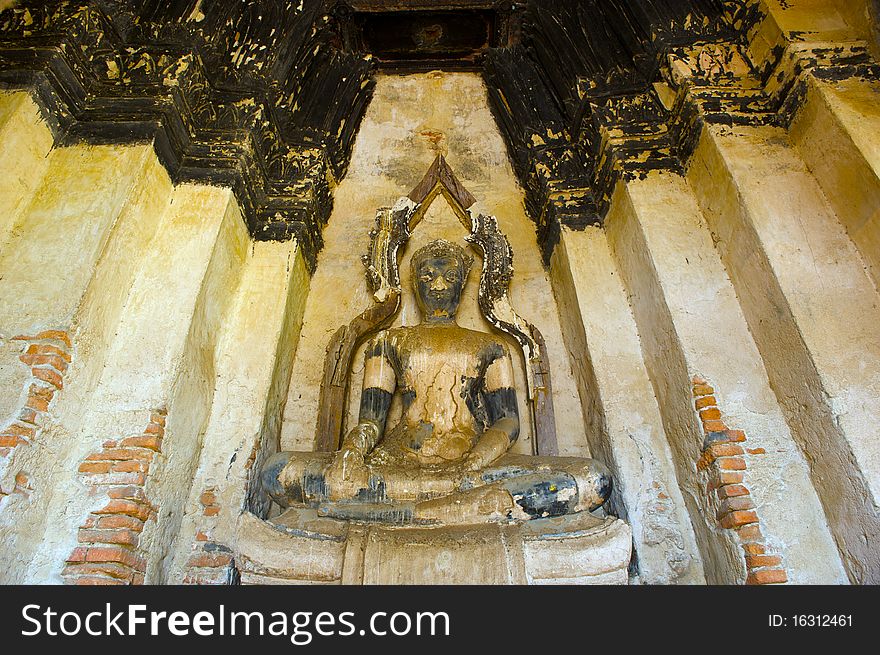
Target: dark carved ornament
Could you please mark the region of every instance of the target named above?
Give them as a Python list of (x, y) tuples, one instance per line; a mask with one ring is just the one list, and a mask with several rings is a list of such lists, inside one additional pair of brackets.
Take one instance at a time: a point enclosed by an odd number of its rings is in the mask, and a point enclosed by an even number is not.
[(259, 0), (149, 0), (140, 3), (115, 0), (95, 0), (80, 2), (22, 2), (0, 14), (0, 83), (13, 87), (32, 87), (59, 141), (128, 142), (155, 140), (155, 150), (175, 181), (198, 180), (233, 186), (253, 238), (263, 240), (299, 239), (310, 264), (321, 247), (321, 230), (332, 205), (331, 186), (344, 175), (355, 135), (372, 90), (370, 58), (347, 53), (336, 47), (337, 35), (331, 24), (328, 2)]
[(494, 116), (505, 140), (546, 258), (550, 257), (562, 225), (575, 229), (601, 223), (617, 179), (643, 176), (656, 169), (678, 170), (689, 157), (703, 123), (785, 124), (802, 99), (804, 70), (819, 76), (877, 75), (877, 66), (863, 46), (773, 50), (763, 62), (752, 62), (744, 55), (748, 32), (763, 19), (758, 0), (204, 0), (84, 0), (77, 2), (22, 0), (0, 14), (0, 86), (32, 88), (59, 142), (150, 142), (175, 181), (189, 180), (232, 185), (254, 239), (298, 239), (311, 266), (322, 244), (321, 232), (332, 208), (332, 186), (344, 176), (357, 130), (371, 96), (375, 69), (403, 72), (436, 68), (482, 70)]

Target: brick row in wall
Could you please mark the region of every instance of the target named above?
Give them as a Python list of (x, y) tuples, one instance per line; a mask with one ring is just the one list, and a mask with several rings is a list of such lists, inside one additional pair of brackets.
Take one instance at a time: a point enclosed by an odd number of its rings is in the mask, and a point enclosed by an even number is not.
[(197, 532), (195, 542), (192, 547), (192, 552), (187, 560), (184, 584), (228, 584), (236, 581), (236, 570), (231, 549), (213, 540), (211, 535), (216, 519), (220, 512), (220, 507), (216, 494), (216, 489), (212, 487), (204, 490), (199, 499), (203, 516), (201, 529)]
[[(22, 408), (0, 431), (0, 462), (7, 461), (17, 447), (31, 444), (46, 425), (50, 406), (57, 392), (63, 388), (63, 379), (71, 360), (71, 342), (69, 334), (62, 330), (47, 330), (32, 336), (17, 335), (11, 340), (26, 342), (19, 360), (30, 368), (31, 377), (27, 382), (26, 399)], [(0, 491), (0, 501), (11, 493), (28, 496), (32, 490), (29, 476), (21, 470), (15, 475), (13, 489)]]
[(13, 340), (26, 342), (26, 347), (19, 359), (31, 369), (31, 378), (28, 382), (27, 400), (17, 416), (6, 426), (0, 430), (0, 456), (7, 456), (18, 446), (31, 443), (40, 429), (44, 426), (49, 407), (56, 393), (63, 388), (63, 377), (71, 361), (71, 342), (67, 332), (59, 330), (48, 330), (33, 336), (16, 335)]
[(693, 379), (693, 392), (695, 408), (699, 415), (704, 433), (704, 447), (696, 468), (706, 477), (706, 491), (709, 503), (721, 528), (732, 531), (742, 549), (747, 572), (746, 584), (755, 585), (787, 583), (787, 574), (782, 564), (782, 558), (769, 550), (761, 530), (760, 519), (745, 478), (747, 470), (746, 451), (751, 455), (765, 455), (763, 448), (745, 449), (746, 435), (742, 430), (730, 430), (723, 420), (714, 394), (714, 390), (704, 378), (695, 375)]
[(156, 411), (151, 414), (149, 423), (143, 433), (105, 442), (100, 452), (89, 455), (79, 468), (83, 481), (106, 499), (106, 503), (99, 509), (92, 512), (78, 531), (79, 544), (69, 556), (62, 574), (67, 583), (85, 585), (143, 584), (146, 564), (145, 554), (140, 547), (141, 535), (147, 522), (156, 516), (157, 510), (145, 494), (145, 485), (154, 459), (160, 451), (165, 429), (165, 411)]

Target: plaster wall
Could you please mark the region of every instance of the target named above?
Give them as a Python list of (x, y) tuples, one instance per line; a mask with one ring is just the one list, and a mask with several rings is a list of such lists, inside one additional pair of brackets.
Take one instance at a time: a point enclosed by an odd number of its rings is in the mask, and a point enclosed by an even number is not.
[[(127, 288), (114, 286), (137, 270), (140, 244), (120, 235), (146, 230), (141, 224), (144, 213), (153, 209), (151, 193), (134, 191), (141, 180), (152, 180), (161, 191), (163, 177), (168, 191), (167, 177), (160, 168), (146, 166), (151, 154), (148, 145), (121, 149), (76, 147), (52, 152), (47, 172), (14, 230), (14, 238), (1, 256), (14, 272), (3, 279), (11, 284), (3, 299), (22, 308), (17, 316), (7, 316), (4, 337), (36, 333), (46, 329), (60, 329), (72, 335), (82, 325), (84, 339), (72, 347), (73, 362), (65, 375), (67, 386), (59, 390), (52, 406), (52, 420), (42, 424), (33, 442), (16, 447), (3, 461), (4, 471), (0, 487), (11, 490), (18, 475), (29, 478), (30, 493), (7, 497), (0, 513), (2, 539), (10, 547), (3, 552), (7, 557), (22, 560), (22, 565), (4, 569), (9, 581), (42, 580), (50, 567), (58, 567), (56, 547), (38, 544), (53, 524), (52, 517), (83, 494), (75, 488), (77, 442), (73, 437), (86, 413), (85, 399), (103, 365), (103, 354), (121, 310), (120, 294), (124, 297)], [(17, 360), (23, 349), (22, 342), (6, 341), (10, 368), (16, 368), (18, 374), (1, 382), (13, 400), (2, 419), (7, 424), (24, 405), (31, 378), (26, 366)], [(114, 170), (120, 161), (127, 167), (124, 174)], [(68, 395), (67, 409), (60, 403), (63, 396)], [(87, 306), (91, 308), (81, 315), (78, 310)]]
[[(143, 433), (153, 414), (168, 411), (168, 423), (161, 449), (146, 480), (146, 492), (157, 510), (140, 536), (140, 551), (147, 553), (151, 580), (163, 581), (170, 544), (178, 532), (183, 505), (189, 492), (215, 392), (218, 340), (230, 314), (248, 254), (249, 238), (231, 190), (193, 185), (174, 188), (149, 145), (56, 148), (50, 152), (40, 185), (30, 192), (20, 184), (15, 201), (24, 207), (0, 256), (5, 316), (2, 328), (4, 424), (13, 419), (27, 398), (31, 372), (17, 358), (28, 345), (11, 337), (51, 329), (62, 330), (72, 342), (71, 361), (34, 439), (4, 455), (0, 499), (0, 533), (4, 582), (59, 582), (64, 562), (74, 550), (88, 515), (106, 503), (105, 486), (86, 484), (79, 468), (109, 440)], [(281, 254), (275, 266), (298, 271), (301, 289), (306, 274), (301, 261), (295, 264)], [(267, 366), (276, 367), (276, 359), (269, 356)]]
[(15, 162), (10, 166), (4, 166), (3, 174), (0, 178), (0, 249), (6, 240), (23, 207), (39, 183), (46, 168), (48, 154), (53, 142), (51, 132), (42, 120), (39, 109), (27, 92), (0, 92), (0, 162)]

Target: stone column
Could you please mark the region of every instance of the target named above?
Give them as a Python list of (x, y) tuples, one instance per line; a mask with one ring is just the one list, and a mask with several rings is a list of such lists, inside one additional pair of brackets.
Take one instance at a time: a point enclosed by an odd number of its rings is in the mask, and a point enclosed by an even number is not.
[(791, 126), (791, 137), (841, 222), (868, 265), (875, 285), (880, 285), (880, 82), (856, 78), (827, 81), (811, 76), (805, 84), (806, 96)]
[[(144, 257), (144, 265), (131, 290), (98, 386), (89, 403), (90, 411), (82, 426), (74, 458), (81, 462), (79, 479), (71, 486), (90, 489), (86, 501), (73, 504), (58, 519), (57, 539), (66, 558), (65, 580), (79, 582), (89, 574), (103, 583), (116, 580), (130, 582), (163, 580), (162, 564), (179, 529), (198, 460), (202, 438), (211, 410), (216, 385), (218, 344), (240, 280), (249, 241), (236, 201), (229, 189), (184, 184), (174, 190), (170, 209)], [(120, 528), (106, 518), (115, 516), (138, 519), (136, 524), (119, 517)], [(83, 567), (87, 564), (100, 565), (95, 571)], [(89, 531), (106, 524), (107, 531)], [(130, 531), (122, 537), (120, 529)]]
[(679, 469), (679, 479), (692, 505), (692, 517), (706, 562), (708, 582), (744, 582), (744, 554), (720, 527), (737, 528), (706, 496), (706, 489), (694, 466), (711, 437), (697, 422), (690, 390), (694, 376), (711, 382), (727, 423), (748, 435), (746, 486), (751, 500), (741, 499), (742, 509), (756, 509), (766, 541), (781, 555), (790, 581), (805, 583), (837, 583), (846, 579), (818, 499), (811, 485), (807, 465), (790, 434), (734, 291), (721, 263), (696, 200), (682, 175), (656, 170), (639, 179), (619, 182), (605, 223), (609, 240), (630, 294), (648, 368)]
[[(876, 181), (871, 150), (874, 137), (863, 133), (877, 111), (869, 110), (856, 120), (869, 90), (859, 79), (877, 69), (857, 28), (846, 21), (853, 13), (805, 2), (781, 3), (767, 0), (748, 29), (748, 47), (705, 45), (674, 51), (664, 74), (678, 93), (673, 111), (679, 149), (687, 161), (687, 176), (709, 226), (790, 429), (810, 465), (810, 473), (850, 579), (855, 582), (876, 582), (880, 573), (880, 560), (872, 545), (880, 535), (877, 494), (880, 489), (880, 454), (872, 430), (877, 418), (876, 399), (880, 390), (880, 313), (876, 285), (865, 265), (874, 266), (874, 220)], [(855, 193), (844, 193), (843, 188), (858, 185)]]
[(872, 544), (880, 535), (877, 506), (880, 489), (880, 453), (874, 433), (880, 389), (880, 301), (860, 255), (823, 194), (821, 188), (781, 129), (769, 127), (725, 128), (710, 125), (704, 129), (688, 175), (716, 241), (789, 426), (811, 464), (812, 477), (852, 580), (860, 582), (878, 581), (880, 559)]
[[(262, 497), (258, 475), (264, 459), (278, 450), (283, 406), (291, 383), (290, 372), (298, 343), (309, 283), (309, 278), (301, 251), (295, 240), (284, 243), (260, 242), (254, 244), (245, 263), (245, 268), (229, 320), (224, 327), (218, 350), (216, 374), (217, 390), (202, 442), (198, 466), (187, 502), (185, 516), (175, 543), (175, 562), (164, 574), (164, 582), (221, 583), (227, 581), (232, 572), (230, 565), (236, 549), (240, 514), (250, 510), (263, 518), (268, 511), (268, 500)], [(242, 580), (246, 582), (247, 570), (241, 572)]]
[[(75, 146), (51, 151), (40, 185), (25, 203), (0, 258), (0, 306), (4, 307), (0, 324), (3, 358), (0, 370), (0, 384), (8, 401), (3, 412), (0, 490), (18, 492), (0, 501), (0, 533), (10, 556), (31, 562), (45, 526), (50, 499), (65, 472), (67, 451), (64, 440), (56, 440), (53, 431), (63, 397), (68, 396), (79, 417), (85, 409), (79, 402), (88, 383), (74, 371), (83, 364), (82, 370), (100, 370), (102, 344), (91, 341), (101, 333), (98, 323), (78, 314), (86, 303), (94, 308), (92, 314), (112, 321), (120, 309), (105, 285), (95, 284), (96, 271), (105, 270), (104, 279), (124, 280), (136, 266), (140, 244), (123, 238), (140, 223), (142, 211), (149, 207), (148, 195), (138, 192), (139, 184), (157, 172), (149, 167), (152, 151), (147, 145), (127, 148)], [(5, 570), (23, 580), (28, 571), (25, 563)], [(78, 328), (92, 331), (92, 338), (79, 340)]]
[(551, 261), (551, 274), (559, 308), (563, 333), (578, 386), (589, 434), (594, 436), (589, 446), (594, 455), (612, 467), (615, 487), (610, 510), (632, 525), (639, 581), (649, 584), (697, 584), (705, 582), (702, 559), (697, 547), (689, 513), (680, 489), (662, 419), (643, 358), (638, 334), (618, 269), (612, 257), (604, 231), (596, 226), (579, 231), (563, 228)]

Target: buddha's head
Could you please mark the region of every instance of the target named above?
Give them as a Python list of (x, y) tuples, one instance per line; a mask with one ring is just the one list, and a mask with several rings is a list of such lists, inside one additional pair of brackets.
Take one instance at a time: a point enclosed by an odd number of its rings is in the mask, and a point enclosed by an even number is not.
[(446, 322), (454, 320), (473, 260), (459, 245), (439, 239), (429, 243), (417, 251), (411, 259), (411, 272), (418, 305), (426, 322)]

